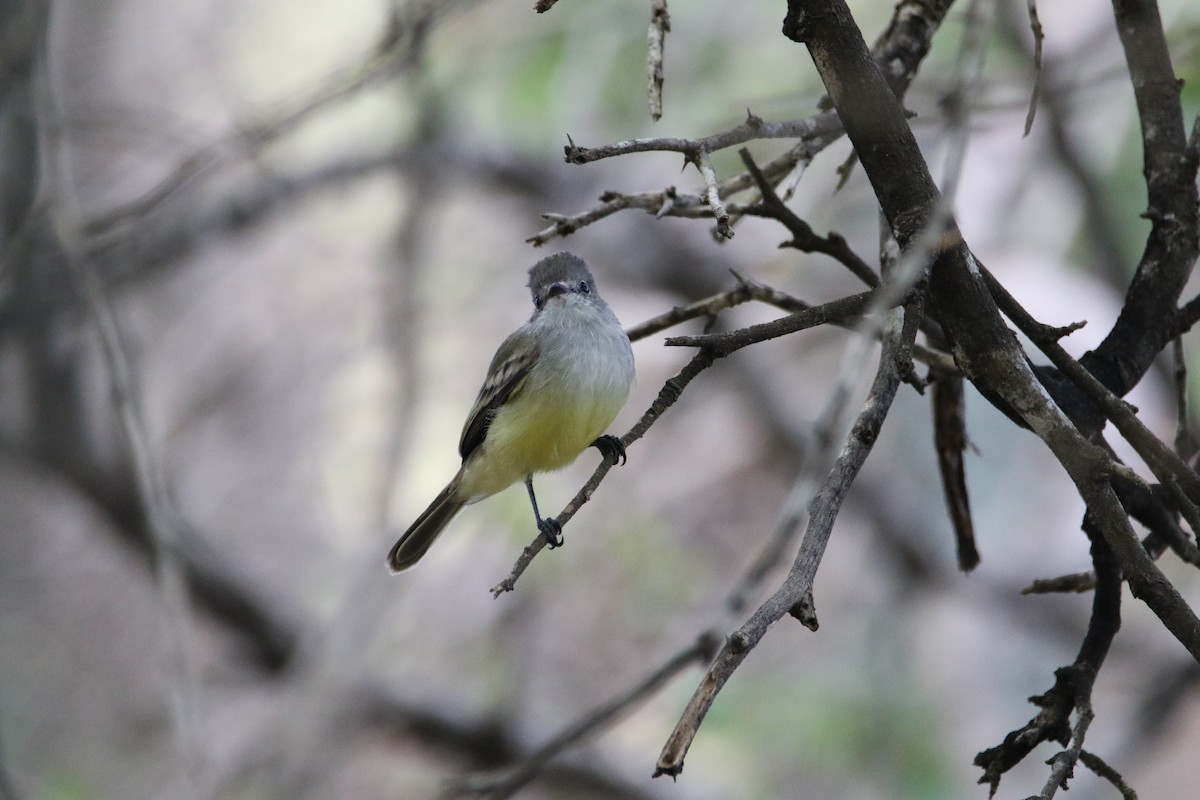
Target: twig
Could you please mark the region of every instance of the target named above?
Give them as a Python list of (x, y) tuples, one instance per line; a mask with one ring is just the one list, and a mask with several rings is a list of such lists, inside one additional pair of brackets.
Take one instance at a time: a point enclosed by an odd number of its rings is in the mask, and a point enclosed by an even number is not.
[(1086, 750), (1080, 750), (1079, 761), (1095, 774), (1112, 784), (1120, 793), (1124, 800), (1137, 800), (1137, 794), (1117, 771), (1096, 755)]
[[(775, 321), (723, 334), (709, 334), (692, 337), (677, 337), (667, 340), (667, 345), (694, 346), (701, 348), (677, 375), (667, 380), (652, 404), (635, 425), (620, 438), (626, 449), (643, 436), (659, 417), (677, 401), (681, 393), (694, 378), (720, 358), (750, 344), (839, 320), (843, 321), (865, 310), (871, 298), (870, 292), (804, 310)], [(555, 519), (563, 527), (590, 498), (612, 467), (603, 460), (591, 477)], [(539, 536), (523, 549), (508, 577), (491, 589), (494, 598), (514, 589), (516, 581), (546, 544), (544, 537)]]
[(989, 289), (1001, 310), (1050, 358), (1051, 362), (1089, 398), (1114, 425), (1142, 458), (1163, 485), (1182, 487), (1180, 505), (1200, 503), (1200, 479), (1177, 454), (1160, 440), (1137, 418), (1136, 413), (1078, 361), (1071, 357), (1057, 342), (1057, 336), (1046, 334), (1047, 328), (1032, 317), (985, 268), (982, 273)]
[[(1090, 506), (1083, 527), (1090, 540), (1096, 584), (1088, 630), (1073, 663), (1056, 671), (1054, 686), (1043, 694), (1029, 699), (1042, 710), (1021, 728), (1009, 733), (1001, 744), (980, 752), (973, 762), (984, 770), (978, 782), (989, 785), (993, 796), (997, 790), (1002, 776), (1018, 764), (1042, 742), (1057, 741), (1067, 748), (1051, 759), (1051, 774), (1039, 798), (1049, 800), (1065, 783), (1078, 759), (1092, 717), (1091, 694), (1097, 675), (1105, 660), (1120, 624), (1121, 568), (1098, 525), (1095, 506)], [(1077, 716), (1073, 726), (1068, 723), (1073, 711)]]
[(581, 716), (577, 721), (551, 738), (522, 760), (517, 767), (499, 776), (469, 776), (453, 781), (447, 788), (444, 797), (478, 797), (490, 800), (503, 800), (512, 796), (536, 777), (551, 759), (605, 727), (613, 724), (626, 714), (661, 690), (675, 677), (691, 666), (705, 663), (712, 658), (720, 642), (719, 633), (708, 631), (698, 637), (694, 643), (674, 654), (637, 684)]
[(595, 147), (578, 147), (571, 141), (564, 149), (565, 161), (572, 164), (585, 164), (626, 154), (642, 152), (677, 152), (692, 160), (700, 151), (710, 153), (758, 139), (785, 138), (803, 139), (815, 143), (828, 143), (840, 136), (842, 129), (835, 113), (826, 111), (805, 119), (774, 122), (765, 121), (751, 113), (743, 123), (721, 132), (696, 139), (661, 137), (627, 140)]
[(727, 332), (673, 337), (666, 339), (667, 346), (697, 347), (718, 357), (722, 357), (750, 345), (835, 321), (844, 321), (861, 315), (869, 309), (876, 296), (876, 292), (864, 292), (814, 307), (774, 320)]
[(1090, 697), (1076, 702), (1076, 721), (1073, 727), (1069, 746), (1051, 759), (1051, 773), (1046, 782), (1040, 795), (1038, 795), (1039, 800), (1052, 800), (1059, 788), (1065, 789), (1068, 779), (1073, 776), (1075, 764), (1079, 761), (1087, 731), (1095, 715), (1091, 706)]
[[(1176, 431), (1174, 441), (1175, 452), (1186, 461), (1190, 461), (1200, 447), (1192, 430), (1188, 399), (1188, 375), (1182, 337), (1178, 336), (1173, 339), (1172, 346), (1173, 373), (1176, 408)], [(1200, 529), (1195, 532), (1200, 537)]]
[(678, 307), (629, 328), (627, 334), (631, 341), (637, 341), (689, 320), (704, 317), (712, 317), (722, 311), (755, 299), (753, 289), (759, 284), (754, 284), (736, 275), (737, 284), (734, 288), (695, 302), (683, 307)]
[(706, 187), (705, 197), (712, 211), (716, 224), (715, 234), (717, 239), (729, 239), (733, 237), (734, 233), (729, 223), (729, 215), (722, 202), (718, 183), (715, 172), (712, 166), (708, 151), (701, 149), (695, 156), (694, 162), (704, 179)]
[(1200, 114), (1197, 114), (1193, 121), (1185, 152), (1184, 169), (1184, 174), (1194, 181), (1200, 168)]
[(647, 36), (648, 42), (647, 62), (649, 76), (648, 99), (652, 120), (656, 122), (661, 118), (663, 111), (662, 91), (664, 78), (663, 67), (665, 36), (670, 30), (670, 17), (667, 7), (667, 0), (650, 0), (651, 20)]
[(933, 385), (932, 400), (935, 450), (943, 486), (943, 492), (954, 532), (958, 566), (964, 573), (972, 570), (980, 563), (971, 514), (969, 495), (966, 488), (964, 454), (967, 446), (964, 387), (962, 376), (950, 376), (938, 379)]
[(654, 774), (676, 776), (682, 771), (685, 756), (702, 722), (717, 694), (770, 627), (797, 605), (811, 588), (834, 522), (846, 493), (870, 451), (900, 383), (899, 355), (905, 349), (905, 339), (916, 335), (916, 324), (901, 324), (905, 313), (897, 309), (889, 313), (892, 322), (885, 328), (884, 345), (874, 383), (858, 417), (838, 457), (821, 490), (812, 501), (812, 508), (802, 544), (786, 580), (728, 640), (700, 683), (662, 750)]
[(832, 257), (841, 263), (869, 287), (874, 288), (880, 284), (879, 277), (849, 246), (842, 236), (832, 232), (828, 237), (818, 236), (808, 224), (791, 210), (777, 194), (774, 188), (756, 164), (748, 149), (742, 148), (739, 152), (740, 158), (758, 187), (762, 199), (761, 204), (762, 215), (775, 219), (780, 222), (789, 230), (793, 238), (782, 246), (793, 247), (804, 252), (818, 252)]
[[(526, 240), (530, 245), (539, 246), (556, 237), (565, 237), (586, 226), (626, 208), (641, 209), (660, 218), (664, 216), (687, 218), (709, 218), (713, 214), (706, 197), (696, 194), (679, 193), (673, 186), (659, 191), (629, 194), (612, 191), (604, 192), (599, 199), (601, 204), (577, 215), (565, 215), (545, 212), (542, 217), (554, 223)], [(793, 171), (800, 162), (810, 160), (813, 142), (803, 140), (762, 167), (763, 172), (770, 180), (781, 179)], [(720, 197), (728, 197), (752, 186), (753, 182), (748, 173), (741, 173), (718, 183)], [(753, 203), (727, 203), (727, 210), (732, 218), (744, 214)], [(572, 141), (567, 148), (568, 152), (575, 147)]]
[(1094, 571), (1086, 571), (1045, 579), (1036, 579), (1028, 586), (1020, 590), (1021, 595), (1058, 593), (1081, 593), (1093, 590), (1095, 586), (1096, 578)]
[(1043, 71), (1042, 66), (1044, 33), (1037, 12), (1036, 0), (1027, 0), (1027, 4), (1030, 27), (1034, 38), (1033, 67), (1034, 71), (1034, 80), (1024, 127), (1024, 136), (1028, 136), (1032, 128), (1041, 91), (1043, 78)]
[[(666, 381), (658, 396), (641, 418), (621, 439), (623, 445), (627, 448), (644, 434), (655, 421), (677, 401), (684, 388), (698, 375), (715, 361), (715, 356), (706, 350), (702, 350), (694, 356), (677, 375)], [(514, 589), (516, 582), (535, 557), (546, 545), (545, 537), (538, 536), (521, 552), (508, 577), (491, 589), (494, 598)], [(602, 461), (588, 481), (555, 519), (562, 528), (588, 500), (612, 466), (606, 461)]]

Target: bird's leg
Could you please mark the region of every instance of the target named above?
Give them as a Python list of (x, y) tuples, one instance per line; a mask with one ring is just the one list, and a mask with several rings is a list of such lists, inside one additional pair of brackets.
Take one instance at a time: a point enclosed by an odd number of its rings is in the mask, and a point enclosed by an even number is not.
[(527, 489), (539, 531), (549, 548), (553, 549), (562, 545), (561, 525), (553, 518), (543, 519), (540, 515), (532, 483), (532, 476), (528, 475), (524, 481)]
[(600, 451), (605, 462), (611, 466), (615, 466), (619, 464), (623, 464), (627, 461), (625, 448), (618, 437), (606, 434), (597, 438), (590, 446), (595, 447)]

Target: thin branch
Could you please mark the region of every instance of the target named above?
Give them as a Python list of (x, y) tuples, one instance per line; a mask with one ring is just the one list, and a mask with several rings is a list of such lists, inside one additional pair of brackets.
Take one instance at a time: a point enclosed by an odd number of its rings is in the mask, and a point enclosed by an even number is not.
[(738, 283), (734, 288), (695, 302), (686, 306), (678, 307), (629, 328), (627, 334), (631, 341), (638, 341), (689, 320), (703, 317), (712, 318), (722, 311), (755, 299), (754, 288), (760, 286), (735, 275)]
[[(1066, 748), (1051, 760), (1052, 772), (1040, 796), (1041, 800), (1050, 800), (1059, 787), (1063, 787), (1081, 753), (1085, 736), (1092, 719), (1091, 693), (1098, 673), (1104, 662), (1120, 625), (1121, 569), (1105, 536), (1098, 528), (1099, 518), (1091, 506), (1084, 522), (1084, 529), (1091, 542), (1091, 551), (1096, 579), (1092, 610), (1087, 632), (1073, 663), (1056, 671), (1054, 686), (1044, 694), (1029, 698), (1041, 711), (1022, 727), (1009, 733), (1001, 744), (980, 752), (973, 762), (985, 771), (977, 782), (990, 785), (990, 794), (994, 795), (1003, 776), (1044, 742), (1057, 741)], [(1075, 725), (1071, 725), (1069, 719), (1073, 711), (1076, 715)]]
[(792, 235), (792, 239), (780, 246), (792, 247), (807, 253), (818, 252), (830, 256), (841, 263), (871, 289), (881, 284), (878, 275), (849, 246), (845, 239), (837, 233), (832, 233), (827, 237), (818, 236), (810, 225), (793, 212), (777, 194), (774, 188), (754, 161), (748, 149), (742, 148), (739, 152), (740, 157), (757, 186), (761, 196), (761, 215), (775, 219), (784, 225)]
[(898, 308), (889, 313), (890, 324), (885, 328), (884, 345), (874, 383), (842, 449), (820, 492), (813, 498), (809, 520), (802, 544), (786, 580), (729, 639), (703, 678), (662, 750), (654, 774), (677, 776), (682, 770), (685, 756), (701, 724), (717, 694), (770, 627), (800, 603), (809, 592), (844, 497), (870, 451), (900, 383), (899, 356), (917, 332), (915, 321)]
[[(1188, 375), (1182, 337), (1176, 336), (1172, 344), (1173, 375), (1176, 407), (1176, 431), (1174, 441), (1175, 452), (1186, 461), (1190, 461), (1200, 448), (1200, 443), (1192, 429), (1188, 398)], [(1200, 535), (1200, 529), (1194, 532)]]
[(943, 493), (955, 536), (958, 567), (964, 572), (971, 572), (980, 562), (972, 519), (969, 496), (966, 486), (964, 454), (967, 446), (964, 382), (961, 376), (946, 376), (934, 382), (932, 396), (935, 450), (943, 487)]
[(1040, 795), (1038, 795), (1039, 800), (1052, 800), (1059, 788), (1066, 789), (1068, 779), (1073, 777), (1075, 764), (1079, 761), (1087, 731), (1094, 717), (1090, 698), (1077, 702), (1075, 711), (1076, 721), (1073, 727), (1070, 742), (1067, 748), (1054, 756), (1050, 762), (1052, 769)]
[(819, 143), (828, 143), (840, 136), (842, 129), (836, 115), (831, 112), (823, 112), (808, 118), (775, 122), (768, 122), (752, 114), (742, 123), (727, 130), (705, 137), (694, 139), (663, 137), (633, 139), (595, 147), (579, 147), (572, 140), (564, 148), (565, 162), (580, 165), (631, 153), (648, 152), (677, 152), (694, 161), (700, 152), (711, 153), (758, 139), (793, 138)]
[(467, 776), (452, 782), (443, 797), (477, 797), (489, 800), (505, 800), (527, 785), (541, 773), (547, 763), (567, 749), (580, 743), (601, 729), (614, 724), (635, 708), (663, 689), (671, 680), (693, 665), (701, 665), (710, 661), (719, 645), (719, 635), (710, 631), (703, 634), (693, 643), (674, 654), (635, 685), (581, 716), (578, 720), (551, 738), (522, 760), (518, 766), (498, 776)]
[[(702, 350), (693, 357), (677, 375), (667, 380), (654, 401), (638, 422), (620, 439), (626, 450), (639, 439), (659, 417), (677, 401), (681, 393), (692, 380), (715, 361), (716, 356), (706, 350)], [(591, 477), (555, 519), (560, 527), (564, 526), (589, 499), (611, 468), (608, 462), (603, 460)], [(523, 549), (508, 577), (491, 589), (494, 598), (513, 590), (516, 582), (539, 552), (546, 546), (546, 537), (539, 536)]]
[(1106, 780), (1116, 788), (1124, 800), (1137, 800), (1137, 794), (1134, 790), (1117, 771), (1096, 755), (1086, 750), (1081, 750), (1079, 754), (1079, 761), (1086, 767), (1099, 777)]
[(876, 292), (864, 292), (814, 307), (774, 320), (727, 332), (673, 337), (667, 339), (665, 343), (669, 346), (702, 348), (702, 352), (708, 352), (717, 357), (723, 357), (749, 345), (787, 335), (805, 329), (837, 321), (844, 321), (862, 315), (871, 307)]
[(1057, 342), (1057, 336), (1046, 336), (1046, 328), (1029, 314), (988, 271), (983, 270), (983, 276), (1000, 309), (1021, 329), (1064, 375), (1089, 397), (1134, 448), (1165, 486), (1179, 485), (1185, 493), (1179, 498), (1182, 503), (1200, 504), (1200, 479), (1182, 459), (1159, 439), (1137, 418), (1136, 413), (1078, 361), (1071, 357)]
[(1021, 595), (1059, 593), (1084, 593), (1095, 589), (1096, 577), (1093, 571), (1086, 571), (1045, 579), (1036, 579), (1028, 586), (1020, 590)]
[[(841, 137), (843, 130), (836, 114), (827, 108), (807, 119), (776, 122), (767, 122), (749, 112), (746, 121), (725, 131), (697, 139), (661, 137), (629, 140), (592, 148), (578, 147), (569, 136), (563, 152), (568, 163), (581, 164), (635, 152), (678, 152), (696, 164), (701, 152), (711, 153), (757, 139), (792, 138), (800, 139), (791, 150), (775, 161), (787, 161), (786, 174), (799, 164), (807, 164), (816, 154)], [(879, 68), (884, 71), (890, 89), (899, 99), (904, 96), (919, 66), (929, 51), (932, 39), (952, 4), (952, 0), (901, 0), (896, 6), (890, 24), (880, 36), (871, 52)], [(564, 236), (624, 208), (642, 208), (658, 215), (698, 217), (692, 204), (682, 207), (677, 203), (674, 188), (659, 192), (634, 195), (609, 192), (601, 205), (579, 215), (543, 215), (554, 223), (526, 241), (538, 246), (557, 236)], [(719, 196), (727, 199), (733, 193), (749, 186), (752, 180), (747, 172), (720, 183)], [(728, 203), (726, 209), (734, 220), (754, 204), (748, 203), (740, 208)], [(762, 171), (773, 181), (775, 177), (769, 163)], [(785, 200), (794, 190), (794, 182), (785, 193)], [(728, 238), (719, 225), (719, 238)], [(796, 171), (796, 182), (802, 173), (802, 169)]]
[(650, 0), (651, 20), (647, 36), (648, 43), (647, 54), (647, 63), (649, 76), (648, 99), (652, 120), (656, 122), (661, 118), (663, 111), (662, 93), (664, 80), (663, 67), (665, 38), (670, 29), (670, 17), (667, 6), (667, 0)]
[(1044, 33), (1038, 16), (1036, 0), (1027, 0), (1027, 4), (1030, 27), (1034, 38), (1033, 67), (1034, 71), (1034, 80), (1024, 127), (1024, 136), (1028, 136), (1033, 124), (1042, 88), (1043, 76), (1042, 62)]
[(1200, 113), (1193, 119), (1193, 123), (1185, 151), (1184, 168), (1184, 175), (1192, 181), (1196, 179), (1198, 170), (1200, 170)]
[[(678, 374), (667, 380), (654, 401), (635, 425), (620, 440), (627, 449), (644, 435), (663, 413), (673, 405), (690, 382), (717, 360), (750, 344), (839, 320), (844, 321), (861, 313), (869, 304), (873, 293), (865, 293), (807, 309), (772, 322), (753, 326), (726, 334), (711, 334), (693, 337), (677, 337), (666, 340), (668, 345), (700, 347), (700, 349)], [(612, 467), (603, 460), (591, 477), (555, 519), (562, 528), (589, 499)], [(494, 598), (514, 589), (516, 582), (539, 552), (546, 546), (546, 538), (539, 536), (523, 549), (508, 577), (491, 589)]]
[(704, 179), (706, 186), (705, 197), (710, 207), (716, 223), (716, 238), (721, 239), (730, 239), (734, 235), (729, 220), (729, 214), (722, 203), (719, 186), (716, 175), (711, 163), (709, 152), (705, 150), (701, 150), (696, 154), (694, 162)]
[[(684, 218), (711, 218), (712, 210), (706, 197), (698, 194), (680, 193), (672, 186), (658, 191), (630, 194), (606, 190), (601, 196), (599, 205), (575, 215), (545, 213), (541, 216), (553, 223), (525, 241), (538, 247), (554, 238), (570, 235), (579, 229), (627, 208), (641, 209), (659, 218), (666, 216)], [(761, 167), (768, 180), (781, 180), (796, 170), (797, 165), (809, 161), (819, 141), (802, 140), (774, 159)], [(718, 183), (720, 197), (727, 198), (752, 186), (754, 182), (748, 173), (741, 173)], [(745, 214), (754, 202), (731, 202), (725, 207), (732, 219)], [(572, 141), (568, 148), (575, 147)]]

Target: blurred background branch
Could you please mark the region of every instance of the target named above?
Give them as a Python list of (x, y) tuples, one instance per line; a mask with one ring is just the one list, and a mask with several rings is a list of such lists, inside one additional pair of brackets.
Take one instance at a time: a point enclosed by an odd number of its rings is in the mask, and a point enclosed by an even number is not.
[[(778, 34), (780, 8), (701, 2), (631, 14), (617, 3), (539, 3), (543, 15), (482, 0), (319, 0), (19, 2), (0, 4), (0, 618), (0, 795), (18, 797), (436, 797), (454, 786), (554, 798), (880, 797), (934, 800), (985, 794), (971, 765), (1011, 729), (1060, 663), (1036, 733), (982, 765), (986, 785), (1049, 798), (1072, 772), (1071, 797), (1178, 797), (1190, 791), (1200, 716), (1196, 667), (1137, 601), (1116, 630), (1125, 564), (1100, 529), (1119, 525), (1186, 608), (1197, 602), (1191, 379), (1195, 297), (1197, 129), (1200, 21), (1192, 4), (1125, 0), (1066, 7), (996, 5), (996, 31), (950, 0), (851, 5), (861, 31), (880, 32), (869, 52), (929, 164), (945, 163), (958, 233), (987, 268), (988, 294), (1015, 328), (1032, 376), (1118, 473), (1096, 519), (1037, 437), (1017, 434), (1018, 406), (983, 380), (935, 309), (899, 363), (855, 327), (869, 300), (855, 294), (898, 255), (880, 240), (870, 161), (853, 155), (817, 71), (794, 68), (799, 47)], [(496, 340), (529, 313), (522, 279), (539, 246), (563, 237), (592, 263), (609, 299), (636, 339), (640, 385), (617, 424), (641, 443), (623, 471), (593, 473), (587, 460), (547, 483), (548, 504), (571, 499), (570, 547), (545, 556), (497, 601), (487, 591), (531, 538), (523, 496), (502, 495), (467, 511), (419, 571), (391, 580), (381, 565), (387, 542), (454, 469), (452, 441)], [(651, 762), (695, 686), (668, 679), (709, 657), (786, 579), (812, 497), (844, 439), (836, 422), (880, 397), (867, 386), (877, 363), (895, 394), (835, 519), (823, 518), (820, 571), (791, 587), (778, 611), (815, 628), (818, 594), (822, 636), (778, 624), (740, 665), (692, 742), (684, 780), (650, 782)], [(172, 700), (191, 693), (190, 752), (172, 739)], [(154, 575), (173, 556), (189, 594), (172, 599)], [(120, 349), (88, 320), (98, 302), (121, 332)], [(957, 54), (987, 48), (977, 77)], [(138, 406), (134, 438), (119, 411)]]

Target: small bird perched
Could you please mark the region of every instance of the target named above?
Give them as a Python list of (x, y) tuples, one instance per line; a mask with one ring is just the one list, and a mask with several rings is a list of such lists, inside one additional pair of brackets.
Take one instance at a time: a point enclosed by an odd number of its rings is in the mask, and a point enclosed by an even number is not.
[(565, 468), (590, 446), (598, 447), (606, 461), (614, 465), (626, 455), (619, 438), (602, 434), (625, 403), (635, 374), (631, 343), (616, 316), (600, 296), (585, 261), (568, 252), (559, 252), (540, 261), (530, 269), (528, 282), (535, 310), (530, 320), (504, 340), (493, 358), (481, 391), (465, 422), (458, 447), (463, 463), (455, 477), (400, 538), (388, 554), (387, 565), (394, 574), (412, 567), (427, 551), (439, 533), (462, 507), (497, 493), (520, 480), (525, 483), (539, 530), (551, 547), (561, 544), (560, 527), (553, 518), (541, 518), (532, 483), (532, 474)]

